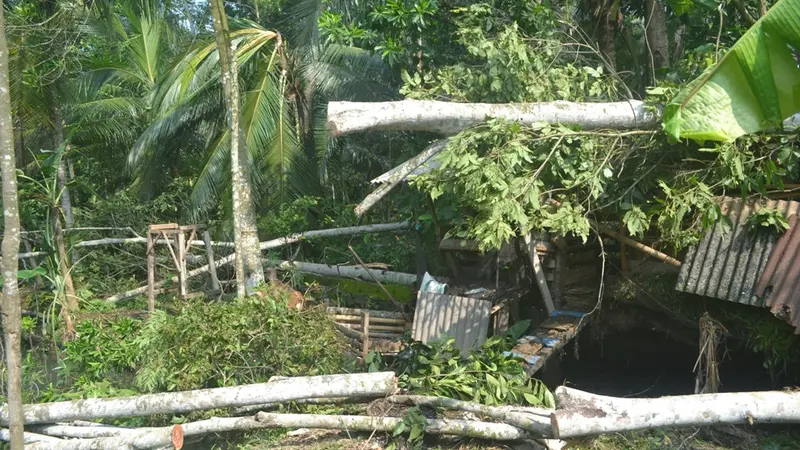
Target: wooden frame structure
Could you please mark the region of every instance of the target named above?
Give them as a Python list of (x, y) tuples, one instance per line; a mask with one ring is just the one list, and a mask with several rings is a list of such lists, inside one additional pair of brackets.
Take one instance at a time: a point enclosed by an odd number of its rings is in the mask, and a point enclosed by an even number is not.
[[(172, 222), (166, 224), (156, 224), (148, 226), (147, 245), (148, 295), (148, 311), (152, 313), (155, 309), (155, 296), (156, 292), (155, 283), (155, 244), (162, 236), (166, 243), (178, 272), (178, 291), (180, 299), (187, 299), (200, 293), (188, 293), (187, 256), (198, 232), (202, 232), (203, 239), (209, 266), (209, 273), (211, 277), (213, 291), (220, 291), (220, 285), (214, 262), (214, 255), (209, 232), (204, 225), (187, 225), (181, 226)], [(188, 240), (185, 233), (189, 233)]]

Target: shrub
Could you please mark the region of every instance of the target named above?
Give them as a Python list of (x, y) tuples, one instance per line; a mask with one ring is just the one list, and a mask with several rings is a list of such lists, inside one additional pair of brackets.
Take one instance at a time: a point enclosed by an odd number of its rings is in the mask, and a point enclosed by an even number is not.
[(252, 297), (227, 303), (209, 303), (205, 300), (186, 303), (178, 315), (170, 316), (160, 310), (146, 322), (136, 340), (139, 356), (139, 369), (136, 382), (139, 388), (146, 391), (162, 390), (179, 390), (262, 382), (274, 375), (314, 375), (341, 372), (345, 370), (344, 342), (323, 310), (317, 309), (299, 311), (286, 309), (286, 301), (281, 294), (273, 291), (267, 298)]
[[(400, 385), (413, 392), (473, 401), (489, 405), (506, 404), (528, 404), (536, 406), (555, 407), (554, 396), (540, 380), (529, 379), (520, 363), (521, 359), (507, 355), (514, 343), (525, 330), (530, 321), (523, 321), (511, 328), (506, 336), (494, 336), (489, 338), (478, 348), (465, 355), (461, 354), (454, 346), (455, 338), (446, 338), (426, 344), (416, 341), (409, 344), (395, 359), (393, 366), (398, 375)], [(376, 356), (371, 356), (368, 362), (372, 362)], [(371, 370), (375, 370), (374, 364), (370, 366)]]

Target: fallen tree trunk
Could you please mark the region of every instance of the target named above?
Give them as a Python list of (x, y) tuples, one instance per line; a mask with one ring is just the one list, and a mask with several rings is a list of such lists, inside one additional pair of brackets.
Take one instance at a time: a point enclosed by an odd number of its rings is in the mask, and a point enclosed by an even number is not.
[[(159, 448), (173, 445), (173, 436), (179, 435), (180, 439), (207, 434), (235, 431), (246, 431), (271, 428), (313, 428), (371, 432), (375, 431), (392, 432), (403, 419), (388, 417), (317, 415), (305, 414), (273, 414), (261, 412), (254, 417), (228, 418), (216, 418), (169, 427), (140, 429), (133, 432), (123, 432), (113, 437), (104, 437), (96, 439), (82, 439), (68, 440), (52, 443), (32, 444), (29, 449), (76, 450), (118, 450)], [(430, 434), (453, 435), (492, 440), (510, 441), (526, 439), (533, 437), (527, 432), (511, 425), (474, 421), (452, 420), (429, 420), (425, 432)]]
[(555, 391), (558, 408), (550, 417), (554, 438), (566, 438), (667, 427), (688, 427), (724, 424), (767, 423), (800, 423), (800, 392), (769, 391), (765, 392), (709, 394), (678, 396), (646, 399), (625, 399), (596, 395), (562, 386)]
[(405, 163), (386, 173), (379, 178), (382, 185), (366, 197), (356, 206), (355, 211), (357, 217), (360, 217), (392, 190), (409, 175), (426, 162), (446, 148), (448, 140), (442, 139), (431, 145), (418, 155), (412, 158)]
[[(39, 442), (47, 444), (62, 442), (64, 440), (54, 437), (35, 433), (27, 432), (23, 432), (23, 443), (30, 444)], [(6, 428), (2, 428), (0, 431), (0, 441), (6, 442), (10, 442), (10, 431)], [(47, 445), (41, 448), (50, 448)]]
[[(302, 240), (315, 238), (344, 236), (362, 233), (399, 231), (408, 227), (408, 221), (393, 223), (379, 224), (310, 231), (262, 242), (259, 246), (262, 251), (276, 248), (298, 242)], [(104, 300), (110, 302), (116, 302), (147, 293), (148, 286), (144, 286), (108, 297)], [(188, 271), (186, 275), (187, 279), (206, 273), (210, 270), (210, 264)], [(213, 262), (216, 268), (232, 263), (235, 258), (235, 252)], [(167, 280), (163, 280), (156, 283), (155, 287), (159, 288), (169, 283), (178, 283), (178, 277), (176, 276)]]
[(355, 278), (364, 281), (372, 281), (376, 279), (381, 282), (392, 284), (405, 285), (411, 286), (416, 284), (417, 279), (417, 275), (405, 273), (371, 269), (366, 269), (359, 266), (334, 266), (314, 263), (282, 261), (277, 267), (284, 270), (294, 269), (302, 272), (331, 277)]
[[(291, 403), (298, 405), (316, 405), (347, 404), (366, 404), (375, 399), (373, 397), (331, 397), (327, 398), (317, 398), (303, 399)], [(275, 409), (287, 403), (269, 403), (236, 408), (231, 410), (231, 415), (239, 416), (244, 415), (251, 415), (261, 411), (266, 411)]]
[(550, 437), (551, 431), (551, 425), (550, 416), (553, 411), (548, 409), (516, 406), (490, 406), (443, 397), (407, 395), (394, 395), (386, 399), (393, 403), (437, 407), (463, 411), (481, 415), (532, 432), (541, 437)]
[[(174, 414), (205, 410), (278, 402), (286, 402), (310, 398), (363, 396), (379, 397), (392, 394), (397, 388), (397, 382), (393, 372), (351, 374), (285, 378), (267, 383), (179, 392), (152, 394), (120, 398), (101, 398), (72, 401), (24, 405), (25, 424), (42, 424), (87, 419), (100, 419), (147, 416), (158, 414)], [(0, 408), (0, 422), (4, 424), (8, 422), (7, 404)]]
[(636, 100), (608, 103), (579, 103), (560, 101), (541, 103), (498, 104), (476, 103), (457, 103), (434, 101), (405, 100), (392, 102), (328, 102), (328, 130), (333, 137), (365, 131), (420, 131), (437, 133), (448, 136), (492, 118), (512, 120), (528, 125), (543, 122), (554, 124), (578, 125), (585, 129), (611, 128), (615, 129), (654, 128), (659, 122), (659, 117), (646, 110), (644, 102)]

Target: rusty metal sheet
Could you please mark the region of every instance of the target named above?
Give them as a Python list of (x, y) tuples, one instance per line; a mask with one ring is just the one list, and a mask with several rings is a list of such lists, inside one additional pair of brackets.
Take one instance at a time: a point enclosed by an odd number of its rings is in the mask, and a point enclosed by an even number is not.
[(704, 235), (700, 242), (689, 250), (684, 259), (675, 289), (679, 291), (755, 306), (764, 306), (764, 300), (754, 294), (755, 286), (765, 269), (775, 241), (774, 235), (765, 232), (751, 233), (745, 229), (746, 218), (756, 209), (765, 207), (782, 211), (788, 217), (796, 214), (800, 208), (800, 203), (775, 200), (756, 202), (730, 198), (723, 198), (721, 202), (722, 213), (732, 221), (732, 228), (726, 233), (720, 223)]
[(791, 215), (789, 219), (790, 229), (778, 239), (768, 260), (754, 291), (759, 297), (766, 298), (766, 305), (776, 316), (785, 320), (795, 327), (795, 333), (800, 335), (800, 228), (799, 224), (800, 220), (797, 215)]
[(467, 351), (482, 344), (487, 337), (492, 305), (490, 301), (428, 292), (419, 292), (412, 330), (413, 339), (426, 343), (447, 336), (455, 338), (455, 346), (462, 351)]

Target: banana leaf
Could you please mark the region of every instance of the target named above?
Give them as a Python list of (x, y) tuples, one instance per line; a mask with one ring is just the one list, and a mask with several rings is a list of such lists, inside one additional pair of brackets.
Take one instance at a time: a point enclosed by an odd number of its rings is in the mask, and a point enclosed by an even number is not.
[(800, 47), (800, 0), (780, 0), (772, 7), (769, 12), (754, 24), (718, 62), (693, 81), (666, 105), (664, 112), (664, 128), (666, 133), (676, 139), (687, 138), (699, 141), (731, 141), (742, 135), (779, 127), (783, 120), (800, 111), (800, 70), (796, 56)]

